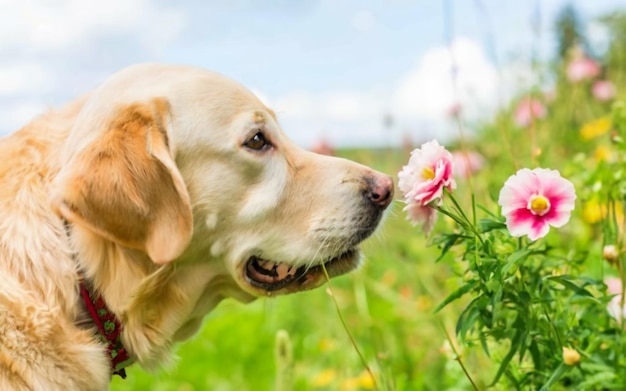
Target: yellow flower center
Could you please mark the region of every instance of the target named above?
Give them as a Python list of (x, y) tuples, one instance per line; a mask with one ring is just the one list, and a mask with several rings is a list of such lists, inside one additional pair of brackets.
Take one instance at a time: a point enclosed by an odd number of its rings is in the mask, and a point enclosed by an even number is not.
[(535, 195), (530, 198), (528, 204), (528, 208), (534, 215), (542, 216), (549, 212), (551, 206), (549, 200), (545, 197), (541, 195)]
[(427, 180), (431, 180), (435, 178), (435, 172), (429, 167), (425, 167), (422, 171), (422, 177)]

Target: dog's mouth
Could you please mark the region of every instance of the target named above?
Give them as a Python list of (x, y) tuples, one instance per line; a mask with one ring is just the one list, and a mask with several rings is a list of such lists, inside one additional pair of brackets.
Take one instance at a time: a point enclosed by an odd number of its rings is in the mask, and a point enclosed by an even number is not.
[(344, 274), (352, 270), (358, 266), (359, 262), (359, 250), (355, 247), (343, 253), (324, 262), (321, 262), (312, 266), (299, 266), (299, 267), (282, 262), (277, 262), (265, 259), (255, 256), (250, 257), (246, 263), (244, 269), (245, 276), (248, 283), (254, 287), (263, 291), (267, 294), (274, 292), (286, 293), (296, 291), (312, 289), (320, 285), (326, 279), (325, 268), (329, 278)]

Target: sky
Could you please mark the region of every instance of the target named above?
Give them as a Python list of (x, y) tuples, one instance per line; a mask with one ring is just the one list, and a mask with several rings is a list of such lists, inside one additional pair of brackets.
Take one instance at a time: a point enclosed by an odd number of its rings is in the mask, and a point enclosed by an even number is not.
[[(521, 90), (536, 85), (538, 76), (530, 66), (532, 60), (547, 61), (555, 50), (553, 21), (566, 0), (192, 0), (188, 1), (158, 0), (0, 0), (0, 136), (18, 129), (40, 112), (60, 106), (92, 89), (115, 72), (135, 63), (156, 62), (193, 65), (216, 71), (242, 83), (276, 111), (284, 131), (302, 147), (311, 147), (322, 139), (335, 146), (394, 146), (407, 136), (416, 142), (436, 138), (443, 141), (456, 137), (456, 128), (447, 113), (458, 103), (469, 126), (488, 119), (497, 108)], [(581, 14), (593, 48), (601, 49), (607, 34), (594, 19), (614, 10), (626, 10), (625, 0), (580, 0), (571, 2)]]

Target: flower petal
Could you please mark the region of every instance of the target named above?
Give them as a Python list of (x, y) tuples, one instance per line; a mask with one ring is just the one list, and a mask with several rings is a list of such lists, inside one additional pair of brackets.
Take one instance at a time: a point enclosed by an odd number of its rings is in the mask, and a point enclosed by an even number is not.
[(413, 225), (422, 224), (422, 229), (427, 235), (432, 229), (437, 219), (437, 211), (429, 206), (422, 206), (418, 204), (412, 203), (407, 205), (404, 209), (407, 213), (407, 216)]
[(535, 240), (546, 235), (549, 231), (549, 225), (540, 217), (533, 214), (526, 208), (522, 208), (514, 211), (506, 217), (506, 224), (510, 234), (515, 237), (520, 237), (526, 235), (528, 235), (531, 240)]
[(521, 169), (514, 175), (508, 178), (500, 192), (498, 203), (502, 208), (502, 213), (505, 215), (519, 208), (526, 208), (529, 199), (534, 194), (533, 190), (534, 186), (528, 183), (533, 183), (536, 179), (531, 170), (527, 169)]

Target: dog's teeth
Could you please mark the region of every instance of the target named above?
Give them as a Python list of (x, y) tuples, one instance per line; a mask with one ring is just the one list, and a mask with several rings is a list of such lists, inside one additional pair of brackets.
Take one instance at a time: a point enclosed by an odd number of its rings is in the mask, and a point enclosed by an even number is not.
[(289, 276), (289, 272), (291, 268), (287, 265), (282, 263), (280, 264), (275, 265), (275, 271), (277, 272), (277, 276), (279, 279), (283, 279)]

